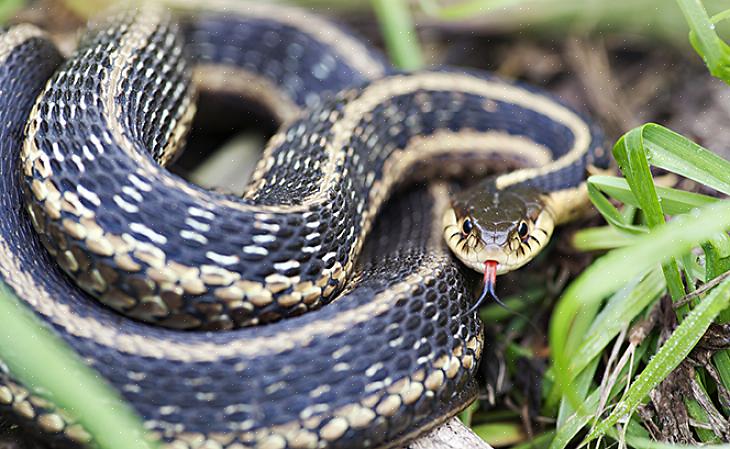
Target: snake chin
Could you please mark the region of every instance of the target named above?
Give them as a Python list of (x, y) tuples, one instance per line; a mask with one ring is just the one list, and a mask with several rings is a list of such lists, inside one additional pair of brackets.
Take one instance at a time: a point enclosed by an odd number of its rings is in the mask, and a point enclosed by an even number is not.
[(466, 191), (453, 198), (451, 207), (443, 213), (444, 237), (448, 246), (462, 263), (480, 273), (484, 272), (485, 261), (497, 261), (497, 276), (518, 269), (529, 262), (545, 247), (551, 236), (555, 225), (553, 214), (540, 193), (532, 189), (514, 188), (515, 189), (485, 191), (482, 187), (481, 192)]

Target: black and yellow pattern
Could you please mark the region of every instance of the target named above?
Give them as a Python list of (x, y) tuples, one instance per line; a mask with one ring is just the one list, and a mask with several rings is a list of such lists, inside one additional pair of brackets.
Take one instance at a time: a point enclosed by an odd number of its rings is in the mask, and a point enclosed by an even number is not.
[[(599, 135), (582, 117), (544, 94), (487, 76), (451, 71), (392, 74), (382, 59), (353, 37), (325, 21), (254, 5), (238, 8), (241, 15), (184, 12), (186, 41), (166, 14), (152, 7), (118, 14), (91, 27), (76, 53), (43, 85), (60, 60), (38, 30), (20, 25), (0, 36), (0, 115), (12, 127), (0, 146), (6, 167), (1, 176), (3, 224), (0, 234), (0, 275), (56, 332), (122, 393), (143, 417), (151, 433), (174, 448), (261, 447), (269, 448), (376, 447), (397, 444), (453, 415), (474, 397), (473, 376), (482, 348), (481, 324), (469, 310), (472, 286), (463, 266), (454, 263), (443, 240), (443, 214), (451, 203), (444, 185), (403, 195), (375, 222), (396, 187), (427, 162), (499, 158), (532, 166), (495, 178), (496, 189), (528, 183), (545, 191), (553, 222), (564, 218), (567, 193), (579, 185), (587, 165), (595, 161)], [(207, 191), (166, 172), (161, 166), (174, 158), (195, 112), (195, 88), (248, 95), (288, 123), (270, 140), (243, 199)], [(89, 436), (61, 411), (31, 395), (7, 373), (0, 377), (0, 403), (48, 434), (82, 443)], [(109, 307), (101, 307), (74, 286), (44, 253), (41, 244), (78, 286)], [(215, 333), (185, 332), (178, 329), (227, 330)], [(164, 328), (122, 318), (118, 313)], [(21, 185), (26, 201), (21, 209)]]

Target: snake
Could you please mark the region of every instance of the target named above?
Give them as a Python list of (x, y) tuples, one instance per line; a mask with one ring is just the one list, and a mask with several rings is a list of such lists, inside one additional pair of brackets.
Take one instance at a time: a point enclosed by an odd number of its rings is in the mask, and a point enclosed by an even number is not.
[[(484, 343), (483, 326), (472, 306), (481, 271), (487, 279), (525, 264), (547, 244), (554, 226), (570, 219), (585, 201), (583, 186), (587, 168), (607, 164), (600, 128), (560, 100), (536, 88), (485, 73), (452, 67), (401, 73), (360, 37), (326, 19), (291, 7), (213, 0), (202, 6), (179, 0), (172, 13), (156, 5), (117, 10), (93, 21), (68, 59), (61, 55), (44, 31), (23, 23), (0, 31), (0, 277), (22, 303), (117, 391), (142, 418), (147, 433), (168, 448), (305, 448), (398, 447), (455, 415), (477, 397), (475, 376)], [(268, 142), (243, 196), (201, 188), (164, 169), (183, 148), (199, 98), (208, 95), (264, 109), (281, 127)], [(76, 447), (94, 446), (93, 438), (70, 414), (21, 382), (0, 360), (0, 408), (53, 444)], [(477, 180), (499, 165), (510, 171)]]

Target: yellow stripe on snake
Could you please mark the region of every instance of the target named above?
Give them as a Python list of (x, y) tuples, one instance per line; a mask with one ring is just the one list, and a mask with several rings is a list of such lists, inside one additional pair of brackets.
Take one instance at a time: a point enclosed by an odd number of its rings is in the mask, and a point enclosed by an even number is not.
[[(263, 5), (206, 1), (205, 11), (185, 7), (173, 17), (155, 7), (116, 13), (91, 25), (72, 56), (65, 62), (41, 30), (18, 24), (0, 34), (0, 161), (0, 276), (22, 301), (130, 402), (151, 434), (171, 448), (269, 448), (390, 447), (403, 443), (454, 415), (476, 397), (475, 373), (483, 345), (481, 324), (473, 311), (475, 278), (469, 266), (492, 276), (525, 265), (548, 241), (554, 225), (566, 220), (583, 200), (580, 189), (587, 165), (605, 163), (598, 130), (570, 108), (542, 92), (484, 74), (453, 69), (397, 74), (374, 50), (336, 25), (300, 11)], [(195, 92), (256, 103), (284, 123), (267, 145), (243, 198), (205, 190), (172, 174), (162, 167), (176, 157), (195, 113)], [(90, 437), (69, 415), (19, 384), (12, 372), (0, 371), (0, 405), (57, 443), (90, 444)], [(424, 189), (403, 186), (430, 176), (475, 175), (494, 165), (520, 168), (454, 192), (441, 182)]]

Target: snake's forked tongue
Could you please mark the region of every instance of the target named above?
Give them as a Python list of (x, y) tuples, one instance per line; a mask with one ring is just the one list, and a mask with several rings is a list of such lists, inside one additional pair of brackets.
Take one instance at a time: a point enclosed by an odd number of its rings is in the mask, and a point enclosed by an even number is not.
[(495, 302), (504, 307), (506, 307), (498, 297), (495, 292), (495, 291), (498, 261), (492, 260), (487, 260), (484, 264), (484, 271), (483, 282), (484, 284), (482, 292), (475, 304), (468, 310), (467, 314), (470, 314), (480, 306), (488, 294), (492, 297)]

